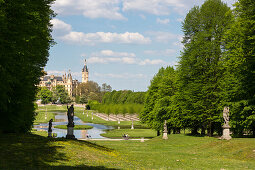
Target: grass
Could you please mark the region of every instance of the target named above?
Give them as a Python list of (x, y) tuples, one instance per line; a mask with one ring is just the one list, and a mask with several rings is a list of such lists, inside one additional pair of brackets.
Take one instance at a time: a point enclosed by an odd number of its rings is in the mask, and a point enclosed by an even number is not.
[[(93, 127), (88, 125), (75, 125), (74, 128), (76, 130), (90, 129), (94, 128)], [(55, 126), (54, 127), (54, 128), (65, 129), (67, 129), (67, 126), (65, 125), (57, 125)]]
[(54, 113), (50, 112), (47, 110), (47, 113), (46, 110), (37, 110), (36, 113), (37, 111), (37, 116), (35, 117), (36, 119), (34, 120), (34, 124), (46, 123), (49, 122), (50, 119), (53, 119), (54, 121), (55, 117)]
[[(75, 115), (75, 116), (79, 117), (82, 121), (88, 123), (101, 124), (109, 126), (114, 126), (112, 127), (118, 128), (118, 126), (122, 129), (130, 129), (131, 127), (131, 121), (121, 121), (119, 125), (118, 122), (119, 121), (107, 121), (100, 118), (95, 115), (95, 111), (90, 110), (86, 110), (83, 115), (84, 108), (80, 107), (74, 107)], [(61, 112), (66, 112), (67, 110), (66, 105), (61, 106), (51, 105), (48, 105), (44, 106), (39, 106), (39, 110), (46, 109), (47, 107), (47, 111), (54, 112), (52, 113)], [(134, 128), (137, 129), (148, 129), (148, 127), (144, 124), (143, 124), (138, 121), (134, 121)], [(94, 112), (93, 117), (93, 121), (92, 118), (92, 112)], [(87, 114), (88, 112), (88, 116), (87, 118)]]
[(254, 169), (255, 165), (255, 139), (234, 139), (227, 141), (219, 140), (215, 138), (203, 137), (196, 137), (188, 136), (181, 134), (175, 135), (169, 135), (169, 140), (162, 140), (162, 137), (157, 137), (143, 143), (136, 141), (121, 141), (117, 142), (107, 141), (96, 141), (92, 143), (110, 148), (120, 152), (120, 156), (121, 155), (126, 157), (124, 158), (130, 162), (134, 162), (139, 163), (138, 167), (142, 169), (212, 169)]
[(225, 141), (207, 137), (194, 137), (181, 134), (169, 135), (169, 140), (162, 140), (160, 136), (144, 142), (127, 140), (121, 141), (83, 141), (69, 140), (61, 138), (49, 138), (36, 135), (39, 131), (34, 131), (33, 134), (1, 134), (0, 139), (0, 169), (86, 169), (254, 169), (255, 165), (255, 140), (251, 138), (235, 138), (229, 141)]
[[(85, 111), (84, 115), (83, 113), (83, 109), (80, 108), (75, 110), (75, 115), (81, 119), (81, 120), (85, 122), (97, 124), (101, 124), (109, 126), (112, 126), (116, 128), (120, 127), (122, 129), (130, 129), (131, 127), (131, 121), (121, 121), (119, 125), (118, 122), (119, 121), (107, 121), (100, 118), (95, 115), (95, 111), (93, 115), (93, 121), (92, 118), (92, 112), (94, 111), (88, 110), (90, 111)], [(134, 128), (136, 129), (140, 129), (149, 128), (144, 124), (143, 124), (138, 121), (134, 121)], [(87, 118), (87, 114), (88, 112), (88, 116)]]
[(129, 138), (140, 138), (142, 137), (147, 138), (151, 138), (156, 137), (156, 131), (151, 129), (113, 129), (115, 130), (106, 131), (108, 132), (100, 135), (105, 137), (112, 138), (122, 138), (123, 134), (128, 134)]
[[(117, 130), (107, 131), (107, 133), (102, 135), (113, 138), (120, 137), (124, 134), (128, 133), (130, 137), (155, 137), (150, 140), (144, 142), (128, 140), (118, 141), (80, 141), (61, 139), (51, 139), (43, 136), (47, 136), (47, 132), (33, 131), (33, 134), (21, 135), (0, 135), (0, 169), (68, 169), (72, 168), (81, 169), (254, 169), (255, 165), (255, 138), (234, 138), (230, 141), (220, 140), (216, 138), (202, 137), (197, 137), (181, 134), (172, 134), (168, 136), (169, 140), (162, 140), (162, 136), (156, 137), (156, 132), (149, 129), (137, 129), (136, 126), (140, 125), (140, 127), (145, 126), (136, 122), (134, 130), (130, 130), (131, 122), (121, 122), (122, 126), (128, 128)], [(91, 111), (88, 112), (89, 116), (88, 118), (85, 112), (83, 116), (83, 108), (75, 107), (75, 115), (79, 117), (85, 122), (90, 122), (114, 126), (118, 126), (117, 122), (106, 121), (94, 116), (94, 120), (91, 119)], [(46, 106), (50, 112), (65, 112), (67, 107)]]

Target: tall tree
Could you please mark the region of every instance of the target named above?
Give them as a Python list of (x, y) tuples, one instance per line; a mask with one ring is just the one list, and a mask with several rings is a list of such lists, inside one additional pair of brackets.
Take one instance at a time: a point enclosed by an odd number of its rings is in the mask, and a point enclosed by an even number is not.
[(51, 30), (51, 26), (50, 21), (53, 16), (53, 11), (49, 8), (53, 0), (24, 0), (20, 1), (6, 0), (0, 0), (0, 60), (0, 90), (0, 103), (1, 111), (0, 111), (4, 118), (0, 120), (0, 127), (3, 132), (26, 132), (31, 128), (34, 117), (34, 101), (37, 88), (36, 85), (39, 84), (39, 77), (43, 75), (42, 70), (48, 59), (49, 52), (48, 51), (50, 46), (53, 42), (50, 34)]
[(223, 63), (225, 70), (223, 85), (224, 93), (223, 91), (224, 100), (227, 104), (231, 106), (231, 115), (230, 119), (233, 132), (237, 135), (243, 135), (244, 130), (251, 132), (255, 137), (255, 1), (251, 0), (239, 0), (235, 5), (236, 7), (234, 11), (233, 23), (230, 28), (226, 34), (224, 42), (226, 51), (225, 51)]
[(163, 126), (163, 121), (169, 119), (169, 107), (171, 104), (169, 97), (170, 98), (174, 95), (175, 91), (175, 71), (172, 67), (169, 67), (165, 68), (161, 68), (151, 81), (151, 83), (145, 96), (144, 106), (144, 110), (140, 113), (140, 117), (141, 121), (145, 123), (150, 127), (154, 129), (159, 131), (162, 130)]
[(225, 31), (231, 20), (231, 15), (230, 8), (220, 0), (206, 0), (201, 7), (196, 6), (190, 10), (185, 19), (183, 25), (184, 39), (183, 37), (184, 50), (180, 58), (178, 69), (178, 85), (179, 91), (176, 99), (179, 99), (179, 107), (186, 120), (185, 122), (189, 122), (187, 126), (193, 129), (193, 133), (197, 132), (197, 128), (201, 128), (203, 134), (207, 128), (208, 130), (208, 135), (211, 136), (215, 128), (221, 126), (220, 114), (223, 110), (220, 106), (220, 90), (219, 83), (223, 72), (219, 63), (222, 56), (222, 39)]

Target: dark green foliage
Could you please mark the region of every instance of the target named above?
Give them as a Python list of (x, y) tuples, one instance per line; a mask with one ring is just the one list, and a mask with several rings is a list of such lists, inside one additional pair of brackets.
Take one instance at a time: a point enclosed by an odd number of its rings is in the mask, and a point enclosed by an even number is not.
[(244, 133), (252, 133), (255, 137), (255, 35), (255, 1), (251, 0), (240, 0), (236, 4), (236, 9), (234, 10), (234, 14), (233, 23), (230, 28), (226, 34), (225, 39), (225, 50), (224, 60), (223, 64), (225, 71), (223, 82), (223, 94), (225, 103), (231, 106), (230, 111), (231, 115), (230, 119), (231, 121), (232, 129), (236, 135), (240, 136)]
[(39, 92), (40, 93), (39, 97), (40, 95), (41, 103), (44, 104), (48, 104), (51, 100), (52, 102), (52, 92), (46, 87), (42, 87)]
[(122, 90), (118, 91), (114, 90), (111, 92), (106, 92), (103, 97), (102, 102), (104, 104), (143, 104), (144, 102), (144, 100), (145, 92), (133, 92), (130, 90)]
[[(86, 82), (88, 83), (83, 83), (79, 84), (76, 90), (76, 92), (80, 98), (83, 98), (82, 101), (78, 101), (81, 103), (82, 102), (88, 103), (84, 100), (84, 96), (87, 100), (98, 100), (96, 101), (101, 102), (102, 100), (102, 96), (104, 92), (101, 92), (100, 89), (101, 89), (99, 85), (95, 82), (91, 81)], [(107, 84), (106, 86), (108, 87)]]
[(53, 41), (50, 34), (51, 30), (50, 20), (54, 14), (51, 10), (50, 5), (54, 0), (26, 0), (20, 1), (6, 0), (4, 1), (0, 1), (0, 75), (0, 100), (1, 116), (3, 117), (0, 122), (0, 127), (3, 132), (27, 132), (31, 127), (34, 117), (34, 101), (37, 88), (36, 85), (39, 84), (39, 77), (43, 75), (42, 70), (48, 59), (48, 50)]
[(84, 104), (88, 103), (88, 101), (87, 96), (83, 95), (80, 97), (80, 101), (78, 101), (82, 104)]
[(175, 71), (172, 67), (169, 67), (165, 68), (161, 68), (157, 74), (155, 75), (151, 81), (151, 85), (150, 85), (145, 97), (144, 109), (140, 114), (140, 119), (150, 127), (156, 130), (161, 130), (163, 127), (163, 121), (169, 119), (170, 119), (171, 115), (170, 106), (172, 102), (172, 98), (175, 93), (176, 89), (175, 86), (176, 76)]
[(231, 17), (230, 8), (220, 0), (208, 0), (200, 7), (193, 7), (187, 15), (183, 24), (184, 40), (183, 39), (184, 46), (184, 50), (180, 58), (178, 69), (178, 92), (176, 98), (180, 102), (178, 102), (182, 116), (187, 124), (185, 126), (192, 128), (196, 134), (197, 129), (201, 127), (202, 131), (208, 128), (208, 135), (211, 136), (216, 125), (221, 126), (219, 122), (221, 122), (221, 116), (223, 108), (221, 105), (220, 87), (219, 87), (221, 78), (223, 74), (220, 63), (222, 55), (222, 42), (223, 36), (227, 27), (231, 21)]

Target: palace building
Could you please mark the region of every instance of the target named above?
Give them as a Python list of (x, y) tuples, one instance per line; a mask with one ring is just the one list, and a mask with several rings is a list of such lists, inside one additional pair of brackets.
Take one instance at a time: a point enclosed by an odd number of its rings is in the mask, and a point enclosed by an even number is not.
[[(74, 97), (76, 94), (75, 95), (75, 90), (80, 83), (78, 80), (72, 78), (71, 72), (70, 69), (67, 76), (66, 73), (62, 76), (50, 75), (46, 75), (42, 77), (40, 82), (39, 87), (48, 87), (49, 90), (51, 90), (58, 85), (60, 85), (64, 86), (70, 97)], [(88, 82), (89, 72), (87, 66), (86, 60), (85, 58), (85, 63), (83, 68), (82, 71), (82, 83), (86, 83)]]

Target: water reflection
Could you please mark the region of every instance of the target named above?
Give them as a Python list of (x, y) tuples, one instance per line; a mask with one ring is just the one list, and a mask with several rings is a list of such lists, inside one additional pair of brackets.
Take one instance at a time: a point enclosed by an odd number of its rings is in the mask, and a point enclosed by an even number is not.
[[(93, 126), (93, 128), (92, 129), (84, 130), (74, 130), (74, 134), (76, 138), (81, 139), (85, 139), (89, 136), (91, 138), (106, 138), (100, 135), (100, 134), (105, 133), (104, 130), (111, 129), (114, 127), (97, 124), (89, 123), (85, 123), (79, 118), (75, 116), (74, 117), (74, 124), (77, 125), (86, 125)], [(67, 129), (62, 129), (54, 128), (54, 126), (59, 125), (67, 125), (67, 118), (66, 113), (56, 113), (55, 116), (55, 122), (52, 122), (52, 133), (58, 134), (57, 135), (57, 137), (65, 137), (67, 133)], [(43, 124), (35, 125), (33, 127), (39, 131), (47, 131), (48, 129), (48, 123), (41, 123)]]

